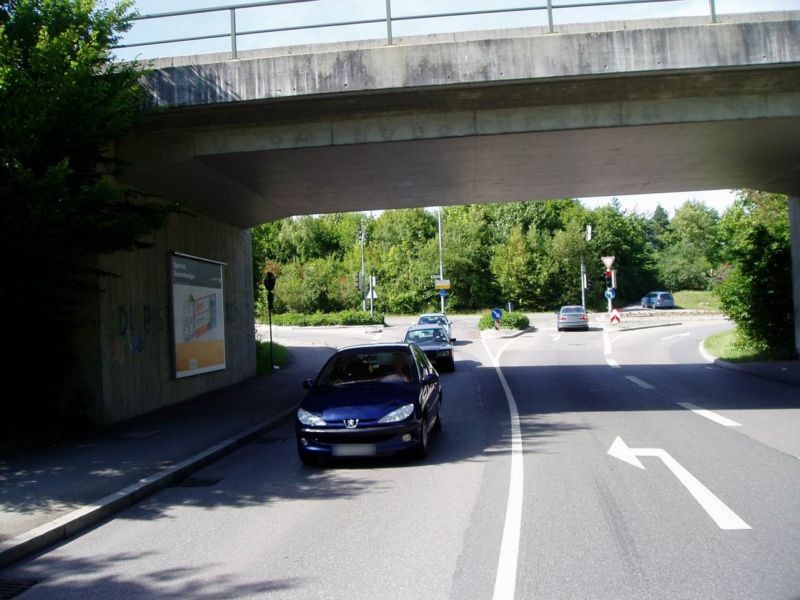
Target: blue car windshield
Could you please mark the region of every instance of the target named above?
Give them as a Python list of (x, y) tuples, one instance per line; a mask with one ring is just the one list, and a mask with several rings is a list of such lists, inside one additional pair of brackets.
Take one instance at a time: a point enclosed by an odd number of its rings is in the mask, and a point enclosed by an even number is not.
[(383, 352), (343, 353), (336, 356), (325, 366), (317, 381), (317, 385), (326, 386), (342, 386), (359, 384), (386, 383), (390, 382), (401, 383), (408, 383), (415, 380), (411, 354), (404, 351), (385, 351)]

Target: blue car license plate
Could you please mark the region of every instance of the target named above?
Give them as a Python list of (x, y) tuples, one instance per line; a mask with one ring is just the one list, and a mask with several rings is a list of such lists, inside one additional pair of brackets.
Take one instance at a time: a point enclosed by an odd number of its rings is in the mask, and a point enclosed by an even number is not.
[(337, 444), (332, 446), (332, 452), (333, 456), (343, 457), (362, 456), (374, 456), (376, 453), (376, 448), (374, 444)]

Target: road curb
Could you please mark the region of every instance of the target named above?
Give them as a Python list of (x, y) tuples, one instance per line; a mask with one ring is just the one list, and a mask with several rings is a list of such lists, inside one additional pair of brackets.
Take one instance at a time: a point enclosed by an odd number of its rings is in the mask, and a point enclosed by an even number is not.
[[(684, 324), (681, 322), (670, 322), (668, 323), (653, 324), (638, 326), (618, 326), (614, 327), (614, 330), (623, 331), (632, 331), (650, 329), (667, 327), (678, 326)], [(597, 321), (600, 326), (605, 330), (606, 326), (611, 327), (611, 325), (603, 322), (604, 321)]]
[(730, 362), (716, 357), (709, 353), (705, 347), (705, 338), (701, 343), (699, 349), (704, 358), (709, 362), (719, 367), (740, 372), (752, 376), (779, 383), (800, 387), (800, 383), (789, 377), (784, 377), (778, 374), (769, 373), (751, 369), (739, 364)]
[(178, 463), (163, 471), (142, 479), (135, 483), (13, 538), (0, 543), (0, 567), (5, 567), (41, 549), (68, 538), (76, 533), (93, 525), (155, 493), (183, 479), (189, 474), (214, 462), (271, 429), (294, 413), (296, 405), (263, 422), (226, 439), (195, 455)]

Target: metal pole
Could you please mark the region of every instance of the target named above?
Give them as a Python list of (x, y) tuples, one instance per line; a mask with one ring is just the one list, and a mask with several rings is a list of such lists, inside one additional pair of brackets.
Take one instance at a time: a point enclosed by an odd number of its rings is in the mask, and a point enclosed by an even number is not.
[(549, 33), (554, 33), (553, 13), (552, 0), (547, 0), (547, 9), (549, 29)]
[(370, 308), (370, 316), (374, 316), (374, 303), (373, 303), (375, 292), (374, 287), (375, 281), (375, 277), (371, 273), (370, 278), (369, 286)]
[[(442, 208), (440, 205), (438, 212), (438, 234), (439, 256), (439, 278), (440, 280), (444, 279), (443, 268), (443, 251), (442, 228)], [(441, 312), (445, 313), (445, 296), (440, 294), (440, 300)]]
[(386, 0), (386, 17), (387, 37), (387, 41), (388, 45), (393, 45), (392, 23), (391, 8), (391, 0)]
[(581, 292), (581, 303), (583, 308), (585, 309), (586, 305), (585, 289), (586, 271), (582, 255), (581, 258), (580, 268), (581, 274), (580, 278)]
[(364, 254), (365, 232), (363, 221), (360, 226), (359, 232), (361, 245), (361, 281), (362, 289), (360, 290), (362, 294), (362, 310), (366, 310), (365, 288), (366, 286), (365, 259)]
[(717, 17), (715, 5), (715, 0), (709, 0), (710, 11), (711, 13), (712, 23), (717, 23)]
[(231, 58), (236, 60), (237, 56), (237, 38), (236, 19), (236, 15), (235, 8), (230, 8), (230, 20), (231, 42)]
[(269, 323), (270, 345), (270, 352), (269, 354), (270, 358), (270, 362), (269, 367), (270, 372), (274, 370), (273, 349), (272, 323), (271, 317), (272, 309), (270, 306), (268, 309)]

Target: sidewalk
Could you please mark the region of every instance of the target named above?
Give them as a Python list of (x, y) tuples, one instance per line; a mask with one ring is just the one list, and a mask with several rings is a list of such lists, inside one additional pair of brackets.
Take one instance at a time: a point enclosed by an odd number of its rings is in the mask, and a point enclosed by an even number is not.
[(302, 380), (314, 376), (323, 362), (334, 350), (326, 347), (305, 347), (292, 353), (289, 366), (266, 377), (259, 377), (113, 426), (64, 445), (0, 459), (0, 566), (8, 564), (97, 522), (150, 494), (182, 479), (192, 472), (262, 434), (293, 413), (303, 393)]

